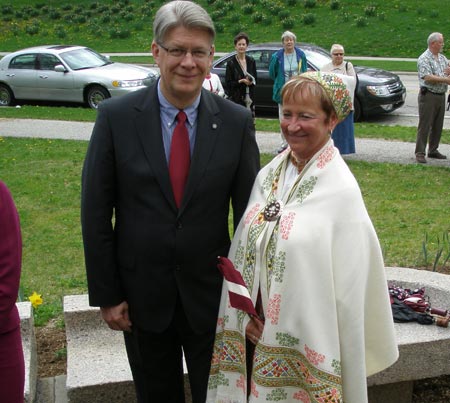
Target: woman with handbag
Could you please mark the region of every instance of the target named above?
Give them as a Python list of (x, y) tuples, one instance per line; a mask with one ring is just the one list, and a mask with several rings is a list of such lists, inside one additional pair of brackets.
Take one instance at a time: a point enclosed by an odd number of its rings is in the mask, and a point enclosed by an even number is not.
[(246, 54), (249, 43), (249, 36), (245, 33), (241, 32), (235, 36), (234, 41), (235, 48), (237, 53), (234, 58), (230, 59), (226, 66), (225, 85), (227, 90), (227, 94), (230, 100), (246, 107), (252, 112), (253, 118), (255, 118), (255, 106), (253, 101), (254, 97), (254, 88), (256, 84), (257, 78), (256, 64), (254, 59)]

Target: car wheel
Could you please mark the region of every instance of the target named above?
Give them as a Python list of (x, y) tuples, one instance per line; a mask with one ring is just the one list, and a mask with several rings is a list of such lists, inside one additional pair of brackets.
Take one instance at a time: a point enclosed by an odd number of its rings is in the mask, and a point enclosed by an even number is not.
[(86, 99), (87, 104), (90, 108), (95, 109), (97, 109), (99, 104), (104, 100), (111, 97), (108, 91), (104, 88), (100, 86), (96, 85), (91, 87), (90, 87), (87, 92)]
[(12, 92), (8, 86), (1, 84), (0, 85), (0, 106), (10, 106), (13, 104), (14, 100), (14, 96)]
[(356, 122), (360, 121), (362, 116), (361, 105), (358, 99), (355, 96), (354, 101), (354, 122)]

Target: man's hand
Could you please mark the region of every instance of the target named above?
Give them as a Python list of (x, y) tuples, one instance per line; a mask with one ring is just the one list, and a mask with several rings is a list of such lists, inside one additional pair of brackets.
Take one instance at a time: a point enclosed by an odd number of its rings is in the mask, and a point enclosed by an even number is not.
[(109, 307), (102, 307), (100, 308), (103, 320), (107, 323), (110, 329), (114, 330), (131, 332), (131, 328), (132, 324), (129, 318), (128, 305), (126, 301), (124, 301), (118, 305)]

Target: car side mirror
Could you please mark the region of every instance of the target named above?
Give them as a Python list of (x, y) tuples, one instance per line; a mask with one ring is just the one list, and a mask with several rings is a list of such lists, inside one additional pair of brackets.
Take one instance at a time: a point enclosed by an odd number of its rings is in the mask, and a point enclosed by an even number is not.
[(63, 65), (59, 64), (54, 67), (54, 71), (62, 73), (65, 73), (67, 71)]

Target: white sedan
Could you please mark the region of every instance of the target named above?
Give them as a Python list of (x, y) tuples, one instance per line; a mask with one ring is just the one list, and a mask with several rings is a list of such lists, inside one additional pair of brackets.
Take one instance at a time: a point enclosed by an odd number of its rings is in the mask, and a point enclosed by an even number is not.
[(0, 60), (0, 106), (14, 105), (15, 100), (31, 100), (86, 103), (89, 107), (96, 109), (101, 101), (107, 98), (121, 95), (144, 87), (157, 80), (159, 74), (157, 70), (141, 66), (113, 62), (106, 57), (87, 47), (77, 46), (55, 45), (51, 46), (42, 46), (24, 49), (7, 55)]

